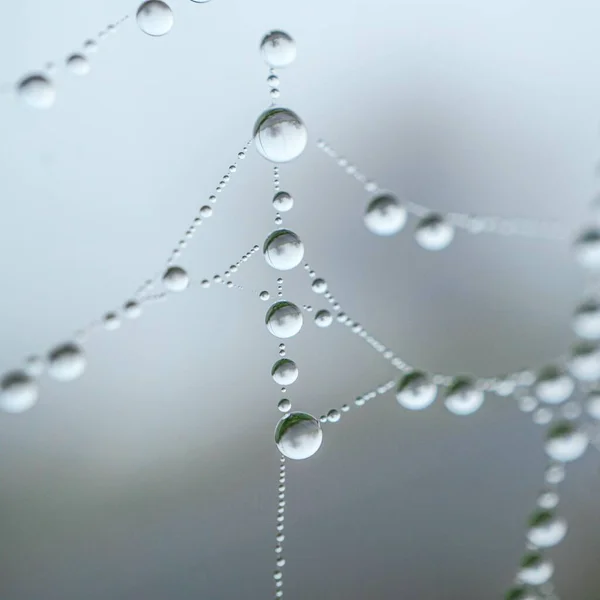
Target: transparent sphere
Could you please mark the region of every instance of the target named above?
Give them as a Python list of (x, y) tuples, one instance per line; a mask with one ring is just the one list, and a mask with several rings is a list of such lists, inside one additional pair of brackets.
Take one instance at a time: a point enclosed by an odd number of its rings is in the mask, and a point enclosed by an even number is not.
[(544, 478), (547, 483), (551, 485), (556, 485), (564, 481), (565, 477), (565, 470), (564, 465), (559, 463), (550, 465), (545, 469)]
[(552, 511), (540, 509), (535, 512), (530, 519), (527, 534), (529, 542), (540, 548), (545, 548), (555, 546), (563, 540), (566, 534), (568, 529), (566, 520), (555, 515)]
[(89, 53), (94, 53), (98, 51), (98, 46), (97, 42), (91, 39), (85, 41), (84, 46), (83, 46), (85, 51)]
[(81, 376), (85, 370), (86, 364), (86, 358), (83, 349), (78, 345), (72, 342), (69, 342), (58, 346), (49, 352), (48, 357), (48, 372), (50, 376), (59, 381), (71, 381)]
[(318, 294), (323, 294), (326, 290), (327, 292), (327, 285), (325, 281), (321, 278), (317, 278), (312, 282), (311, 286), (313, 291)]
[(600, 268), (600, 229), (588, 229), (582, 233), (576, 241), (574, 247), (575, 258), (582, 267), (594, 270)]
[(569, 369), (574, 377), (581, 381), (590, 382), (600, 380), (600, 348), (589, 342), (581, 342), (573, 348), (572, 355), (569, 362)]
[(333, 316), (331, 314), (328, 310), (319, 310), (315, 315), (314, 319), (315, 323), (318, 327), (324, 328), (328, 327), (332, 324), (333, 320)]
[(166, 270), (163, 276), (163, 283), (166, 289), (172, 292), (180, 292), (185, 290), (189, 284), (189, 276), (183, 268), (174, 265)]
[(274, 195), (272, 203), (274, 208), (279, 212), (286, 212), (292, 209), (294, 202), (293, 197), (288, 193), (284, 191), (280, 191)]
[(533, 552), (526, 554), (522, 561), (517, 576), (520, 581), (529, 585), (541, 585), (549, 580), (552, 576), (554, 572), (554, 568), (553, 563), (539, 552)]
[(406, 210), (395, 197), (389, 194), (384, 194), (375, 197), (369, 203), (364, 215), (364, 223), (368, 230), (375, 234), (382, 236), (388, 236), (398, 233), (404, 226), (407, 219), (407, 214)]
[(259, 293), (259, 298), (264, 301), (266, 301), (270, 299), (270, 295), (268, 291), (264, 290)]
[(341, 412), (336, 409), (332, 409), (328, 412), (327, 416), (327, 420), (332, 423), (335, 423), (340, 421), (341, 417)]
[(432, 251), (438, 251), (448, 247), (454, 238), (455, 231), (453, 226), (446, 221), (441, 215), (436, 214), (432, 214), (423, 218), (419, 223), (415, 231), (415, 241), (423, 248)]
[(289, 270), (294, 268), (300, 264), (304, 255), (304, 246), (299, 237), (291, 231), (284, 229), (273, 231), (265, 240), (263, 250), (266, 261), (270, 266), (278, 270)]
[(296, 58), (297, 51), (295, 42), (290, 35), (282, 31), (276, 31), (268, 32), (263, 38), (260, 45), (260, 50), (265, 61), (270, 67), (277, 68), (285, 67), (291, 64)]
[(291, 409), (291, 403), (289, 399), (283, 399), (279, 401), (278, 406), (278, 410), (285, 413), (285, 412), (289, 412)]
[(301, 311), (295, 304), (285, 301), (279, 301), (271, 306), (268, 310), (266, 315), (265, 322), (270, 333), (276, 337), (284, 339), (295, 336), (300, 330), (303, 323), (303, 317)]
[(56, 91), (52, 82), (46, 77), (39, 74), (27, 76), (17, 84), (17, 94), (25, 103), (32, 107), (44, 109), (49, 108), (54, 104), (56, 96)]
[(571, 462), (581, 457), (587, 448), (589, 439), (586, 433), (578, 428), (571, 422), (567, 421), (563, 421), (552, 426), (548, 432), (545, 443), (545, 450), (547, 455), (554, 460), (560, 462)]
[(553, 491), (544, 491), (538, 496), (537, 503), (538, 506), (543, 509), (550, 510), (555, 509), (559, 502), (559, 497), (557, 493)]
[(538, 398), (542, 401), (549, 404), (559, 404), (565, 401), (570, 397), (574, 390), (574, 383), (572, 378), (566, 373), (560, 369), (554, 366), (550, 366), (541, 370), (534, 385), (535, 392)]
[(307, 128), (297, 114), (287, 108), (269, 108), (260, 115), (255, 124), (253, 134), (258, 152), (269, 161), (276, 163), (283, 163), (291, 161), (300, 156), (306, 147), (308, 138)]
[(143, 32), (151, 36), (157, 37), (164, 35), (170, 31), (173, 25), (174, 20), (172, 11), (168, 5), (160, 0), (148, 0), (139, 7), (136, 18), (138, 25)]
[(587, 414), (594, 419), (600, 421), (600, 390), (592, 390), (588, 395), (587, 400), (585, 406)]
[(271, 372), (274, 381), (279, 385), (286, 386), (292, 384), (297, 380), (299, 373), (298, 368), (295, 362), (289, 359), (279, 359), (273, 366)]
[(0, 409), (5, 412), (13, 414), (21, 413), (29, 409), (36, 404), (38, 397), (38, 387), (35, 380), (22, 371), (14, 371), (6, 374), (0, 381)]
[(426, 408), (432, 404), (437, 394), (437, 387), (424, 372), (414, 371), (401, 378), (397, 387), (396, 398), (399, 404), (408, 409), (413, 410), (421, 410)]
[(294, 412), (283, 417), (276, 426), (275, 435), (275, 442), (280, 452), (287, 458), (298, 460), (302, 460), (313, 456), (319, 449), (322, 443), (323, 436), (321, 427), (319, 421), (309, 414), (304, 413)]
[(125, 303), (123, 307), (123, 311), (125, 316), (130, 319), (135, 319), (140, 317), (142, 312), (141, 305), (136, 301), (132, 300)]
[(600, 304), (594, 300), (588, 300), (578, 306), (574, 314), (572, 323), (573, 329), (576, 335), (582, 338), (590, 340), (595, 340), (600, 339)]
[(90, 64), (87, 58), (81, 54), (72, 54), (67, 58), (66, 62), (66, 66), (69, 71), (74, 74), (78, 76), (82, 76), (87, 74), (90, 72), (91, 68)]
[(113, 312), (109, 312), (104, 315), (103, 319), (103, 323), (105, 330), (112, 331), (120, 328), (121, 322), (117, 314)]
[(475, 384), (470, 378), (464, 377), (457, 377), (447, 390), (445, 400), (445, 405), (448, 410), (454, 414), (464, 416), (469, 415), (477, 411), (482, 405), (485, 399), (484, 392), (476, 388)]

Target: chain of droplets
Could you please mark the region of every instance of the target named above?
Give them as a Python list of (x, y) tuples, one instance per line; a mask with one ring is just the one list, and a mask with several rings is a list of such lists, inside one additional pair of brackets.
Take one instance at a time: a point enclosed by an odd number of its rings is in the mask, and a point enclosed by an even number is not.
[[(212, 281), (218, 284), (222, 284), (231, 289), (235, 289), (244, 290), (244, 287), (233, 282), (230, 278), (233, 274), (237, 273), (243, 264), (247, 262), (255, 253), (259, 251), (259, 245), (254, 245), (247, 252), (243, 254), (241, 258), (224, 271), (223, 275), (216, 274), (212, 277)], [(209, 288), (211, 284), (211, 280), (207, 278), (200, 280), (200, 285), (204, 288)]]
[[(563, 240), (570, 239), (570, 230), (560, 223), (516, 218), (509, 219), (493, 216), (484, 216), (455, 212), (451, 212), (444, 215), (448, 224), (473, 234), (486, 233), (495, 233), (510, 236), (510, 235), (553, 240)], [(375, 180), (369, 178), (359, 170), (357, 166), (341, 155), (321, 138), (317, 142), (317, 147), (334, 160), (338, 166), (362, 185), (366, 192), (376, 194), (384, 191)], [(434, 215), (439, 216), (439, 212), (411, 201), (405, 200), (403, 205), (407, 212), (421, 219), (429, 218)]]
[(276, 589), (275, 594), (275, 598), (281, 598), (283, 595), (283, 571), (286, 561), (283, 555), (283, 543), (285, 538), (284, 527), (286, 497), (285, 493), (286, 489), (286, 458), (282, 455), (280, 459), (278, 486), (278, 500), (276, 534), (276, 544), (275, 548), (276, 558), (275, 564), (276, 568), (273, 574)]

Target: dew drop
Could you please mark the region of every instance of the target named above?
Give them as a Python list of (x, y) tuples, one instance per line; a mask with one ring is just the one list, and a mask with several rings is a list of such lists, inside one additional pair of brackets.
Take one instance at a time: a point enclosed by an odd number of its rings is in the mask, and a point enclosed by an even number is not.
[(276, 337), (284, 339), (295, 336), (300, 330), (303, 323), (303, 317), (301, 311), (295, 304), (285, 301), (279, 301), (271, 306), (267, 312), (265, 320), (267, 327), (271, 334)]
[(279, 359), (273, 366), (271, 372), (274, 381), (279, 385), (286, 386), (292, 384), (297, 380), (299, 373), (298, 368), (295, 362), (289, 359)]
[(404, 226), (407, 219), (407, 214), (406, 210), (394, 196), (387, 194), (383, 194), (372, 199), (368, 205), (364, 217), (364, 222), (368, 230), (375, 234), (382, 236), (388, 236), (398, 233)]
[(135, 319), (141, 317), (142, 310), (140, 305), (137, 301), (131, 300), (124, 304), (123, 309), (124, 314), (127, 318), (131, 319)]
[(274, 268), (278, 270), (289, 270), (294, 268), (300, 264), (304, 255), (304, 245), (296, 234), (291, 231), (285, 229), (281, 229), (273, 232), (268, 236), (264, 244), (263, 250), (267, 263)]
[(255, 124), (253, 133), (257, 150), (263, 157), (272, 162), (279, 163), (284, 163), (295, 159), (303, 152), (306, 146), (308, 137), (307, 130), (304, 124), (297, 114), (287, 108), (270, 108), (260, 115)]
[(22, 371), (13, 371), (6, 374), (0, 381), (0, 409), (7, 413), (16, 414), (21, 413), (29, 409), (35, 405), (38, 399), (38, 387), (35, 380)]
[(75, 75), (80, 76), (86, 75), (90, 72), (91, 68), (90, 64), (86, 57), (81, 54), (71, 54), (66, 60), (66, 66), (69, 71)]
[(311, 286), (313, 291), (318, 294), (322, 294), (326, 292), (327, 288), (327, 286), (326, 281), (321, 278), (317, 278), (312, 282)]
[(529, 528), (527, 534), (528, 540), (537, 547), (544, 548), (555, 546), (563, 540), (567, 532), (567, 524), (565, 519), (555, 516), (553, 512), (541, 509), (534, 513), (529, 522)]
[(588, 438), (587, 434), (580, 430), (571, 422), (567, 421), (563, 421), (552, 426), (549, 430), (546, 438), (545, 447), (546, 454), (552, 459), (559, 462), (571, 462), (581, 457), (587, 448), (588, 444)]
[(270, 299), (270, 295), (268, 291), (264, 290), (259, 293), (259, 298), (264, 301), (266, 301)]
[(37, 73), (36, 75), (31, 75), (20, 81), (17, 87), (17, 93), (24, 102), (30, 106), (36, 108), (49, 108), (54, 104), (56, 96), (56, 91), (52, 82), (46, 77)]
[(213, 209), (209, 205), (205, 205), (201, 207), (200, 212), (201, 216), (207, 218), (213, 215)]
[(537, 396), (541, 401), (550, 404), (559, 404), (565, 401), (570, 397), (574, 390), (574, 382), (570, 376), (560, 369), (554, 366), (550, 366), (541, 370), (534, 385), (534, 389)]
[(588, 300), (578, 306), (574, 314), (572, 323), (573, 329), (576, 335), (582, 338), (592, 340), (600, 339), (600, 304), (595, 300)]
[(574, 377), (581, 381), (588, 382), (596, 381), (600, 379), (600, 348), (589, 342), (581, 342), (574, 347), (569, 363), (569, 369)]
[(86, 359), (82, 348), (79, 345), (69, 342), (58, 346), (49, 352), (48, 357), (48, 372), (50, 376), (59, 381), (71, 381), (81, 376), (85, 370), (86, 364)]
[(276, 75), (272, 74), (267, 78), (267, 82), (270, 87), (277, 88), (279, 85), (279, 79)]
[(581, 266), (588, 269), (598, 269), (600, 266), (600, 229), (588, 229), (582, 233), (575, 243), (574, 248), (575, 257)]
[(554, 567), (552, 562), (544, 557), (541, 553), (535, 551), (527, 554), (522, 561), (517, 576), (519, 580), (526, 584), (536, 586), (541, 585), (549, 580), (552, 576), (554, 572)]
[(117, 314), (113, 312), (109, 312), (104, 315), (103, 320), (103, 324), (105, 329), (109, 331), (116, 330), (121, 326), (121, 322)]
[(328, 327), (332, 324), (333, 320), (333, 316), (331, 314), (328, 310), (321, 310), (316, 313), (314, 318), (315, 324), (319, 327), (324, 328)]
[(457, 377), (447, 390), (445, 400), (445, 405), (448, 410), (454, 414), (463, 416), (472, 414), (478, 410), (482, 405), (484, 401), (484, 392), (476, 388), (473, 381), (469, 378), (463, 377)]
[(91, 39), (85, 41), (84, 46), (83, 46), (85, 51), (89, 53), (94, 53), (98, 51), (98, 45), (96, 41)]
[(585, 406), (587, 414), (594, 419), (600, 421), (600, 390), (594, 390), (589, 393)]
[(168, 5), (160, 0), (148, 0), (139, 7), (136, 18), (138, 25), (143, 32), (151, 36), (160, 36), (164, 35), (170, 31), (173, 25), (173, 13)]
[(415, 240), (422, 248), (432, 251), (438, 251), (444, 249), (449, 246), (453, 239), (455, 234), (454, 229), (440, 214), (432, 214), (423, 218), (419, 223), (415, 231)]
[(545, 471), (544, 476), (546, 483), (552, 485), (556, 485), (564, 481), (565, 475), (565, 469), (563, 464), (558, 463), (549, 465)]
[(322, 443), (323, 436), (321, 427), (319, 421), (309, 414), (295, 412), (297, 413), (291, 413), (283, 417), (276, 426), (275, 435), (275, 441), (279, 450), (285, 457), (296, 460), (302, 460), (313, 456), (319, 449)]
[(327, 420), (332, 423), (336, 423), (340, 421), (341, 417), (341, 412), (336, 409), (332, 409), (328, 412), (327, 416)]
[(266, 34), (261, 41), (260, 48), (262, 55), (266, 63), (271, 67), (276, 68), (285, 67), (291, 64), (296, 58), (297, 51), (295, 42), (290, 35), (282, 31), (276, 30)]
[(396, 398), (399, 404), (408, 409), (413, 410), (421, 410), (426, 408), (432, 404), (437, 394), (437, 387), (424, 372), (414, 371), (404, 376), (399, 382), (396, 394)]
[(289, 399), (283, 399), (279, 401), (278, 406), (279, 411), (284, 412), (289, 412), (291, 409), (291, 403)]
[(559, 497), (557, 493), (553, 491), (545, 491), (540, 494), (537, 500), (537, 504), (540, 508), (548, 510), (554, 509), (558, 505)]
[(174, 266), (166, 270), (163, 276), (163, 283), (168, 290), (174, 292), (180, 292), (185, 290), (189, 284), (189, 277), (186, 271), (180, 267)]

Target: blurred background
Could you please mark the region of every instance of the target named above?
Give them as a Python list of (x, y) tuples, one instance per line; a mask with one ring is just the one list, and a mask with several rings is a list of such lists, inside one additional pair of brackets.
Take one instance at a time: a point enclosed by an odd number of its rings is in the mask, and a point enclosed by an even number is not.
[[(352, 317), (409, 362), (431, 371), (493, 375), (526, 366), (538, 368), (564, 352), (571, 344), (570, 315), (582, 294), (583, 280), (566, 243), (460, 233), (446, 251), (428, 254), (412, 240), (413, 220), (397, 237), (377, 238), (363, 226), (366, 192), (314, 146), (321, 136), (387, 189), (436, 209), (559, 220), (576, 230), (585, 220), (587, 203), (596, 194), (600, 104), (598, 3), (591, 1), (374, 1), (170, 0), (175, 22), (169, 35), (152, 39), (135, 26), (136, 3), (20, 0), (3, 6), (4, 28), (0, 44), (0, 82), (9, 85), (54, 60), (57, 100), (51, 111), (35, 111), (7, 91), (0, 95), (1, 268), (0, 371), (19, 367), (27, 355), (44, 352), (108, 310), (119, 308), (140, 283), (157, 271), (251, 134), (255, 118), (269, 103), (266, 67), (257, 48), (269, 29), (284, 29), (298, 42), (298, 60), (281, 72), (281, 104), (295, 110), (307, 123), (310, 145), (299, 159), (281, 168), (282, 188), (294, 195), (296, 205), (283, 221), (305, 242), (306, 258)], [(174, 600), (272, 597), (278, 460), (273, 438), (281, 393), (269, 374), (280, 342), (267, 333), (259, 290), (275, 293), (277, 273), (257, 254), (233, 278), (244, 290), (197, 286), (145, 309), (142, 317), (113, 332), (100, 332), (85, 343), (89, 366), (81, 379), (65, 385), (42, 377), (39, 405), (26, 414), (0, 417), (0, 597), (4, 600)], [(498, 599), (512, 581), (525, 547), (525, 523), (544, 484), (543, 430), (511, 398), (488, 397), (480, 412), (465, 418), (449, 414), (440, 401), (423, 413), (408, 413), (388, 394), (326, 426), (323, 447), (312, 459), (288, 465), (285, 559), (285, 598)], [(321, 331), (306, 314), (304, 328), (286, 345), (301, 374), (287, 392), (294, 408), (320, 415), (396, 376), (395, 370), (357, 337), (337, 324)], [(221, 273), (273, 230), (272, 167), (252, 149), (180, 260), (196, 281)], [(593, 448), (567, 471), (559, 509), (571, 526), (566, 540), (551, 552), (558, 594), (570, 600), (597, 598), (600, 535), (598, 451)], [(64, 69), (65, 57), (126, 13), (131, 18), (101, 41), (85, 78)], [(302, 268), (283, 274), (286, 299), (325, 309)]]

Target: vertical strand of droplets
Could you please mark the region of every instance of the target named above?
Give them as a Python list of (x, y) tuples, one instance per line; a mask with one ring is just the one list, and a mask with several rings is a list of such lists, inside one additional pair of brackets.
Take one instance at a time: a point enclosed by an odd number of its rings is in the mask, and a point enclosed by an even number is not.
[(286, 460), (283, 454), (280, 458), (280, 462), (278, 480), (278, 499), (275, 552), (276, 556), (275, 565), (276, 567), (273, 574), (275, 585), (275, 598), (279, 599), (283, 597), (283, 568), (286, 563), (283, 553), (283, 543), (285, 539), (284, 526), (286, 499)]

